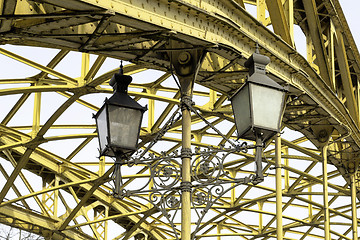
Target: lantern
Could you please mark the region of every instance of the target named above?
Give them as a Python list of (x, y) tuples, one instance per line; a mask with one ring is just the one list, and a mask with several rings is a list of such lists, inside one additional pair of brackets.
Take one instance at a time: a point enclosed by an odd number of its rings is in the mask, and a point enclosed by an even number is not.
[(268, 77), (265, 72), (265, 67), (271, 60), (266, 56), (259, 54), (258, 50), (245, 62), (245, 66), (249, 68), (249, 75), (247, 80), (241, 88), (231, 97), (231, 101), (235, 122), (237, 128), (238, 138), (256, 141), (259, 137), (263, 142), (269, 139), (280, 130), (281, 121), (283, 113), (286, 89)]
[(121, 65), (119, 73), (114, 74), (109, 83), (114, 89), (114, 94), (108, 99), (106, 99), (104, 104), (98, 112), (94, 116), (96, 121), (100, 150), (100, 155), (103, 156), (117, 157), (119, 155), (131, 156), (137, 149), (138, 142), (140, 131), (143, 114), (147, 109), (139, 104), (127, 94), (127, 89), (132, 80), (131, 76), (123, 75), (123, 69)]

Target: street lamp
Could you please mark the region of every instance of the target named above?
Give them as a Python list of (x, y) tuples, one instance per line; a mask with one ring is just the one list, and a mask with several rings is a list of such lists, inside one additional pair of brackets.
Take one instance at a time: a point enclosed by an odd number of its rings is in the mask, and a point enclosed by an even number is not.
[[(115, 185), (114, 196), (121, 199), (125, 197), (139, 198), (143, 201), (147, 201), (160, 211), (164, 217), (168, 220), (177, 240), (181, 239), (186, 240), (195, 239), (195, 235), (201, 229), (200, 225), (209, 209), (215, 204), (219, 204), (218, 200), (232, 189), (242, 184), (257, 184), (263, 180), (262, 167), (262, 150), (264, 141), (268, 140), (275, 134), (279, 132), (281, 117), (283, 112), (285, 95), (286, 90), (281, 86), (265, 75), (265, 66), (271, 61), (268, 57), (261, 55), (256, 51), (244, 65), (249, 68), (249, 76), (246, 82), (231, 99), (235, 121), (239, 138), (256, 141), (256, 145), (247, 145), (247, 142), (239, 143), (233, 141), (223, 134), (193, 107), (192, 96), (192, 82), (196, 74), (185, 77), (179, 74), (181, 89), (183, 94), (178, 108), (165, 123), (145, 149), (132, 156), (137, 147), (142, 115), (146, 109), (138, 104), (127, 95), (127, 86), (131, 81), (131, 77), (123, 75), (122, 66), (119, 74), (115, 74), (109, 83), (114, 87), (115, 93), (110, 99), (106, 100), (104, 105), (95, 116), (96, 120), (101, 155), (105, 156), (116, 157), (115, 168), (113, 173)], [(191, 147), (191, 113), (195, 114), (226, 141), (230, 143), (231, 147), (219, 146), (221, 147), (196, 148), (194, 153)], [(249, 176), (238, 177), (244, 173), (231, 173), (225, 168), (227, 156), (233, 156), (252, 148), (256, 148), (255, 165), (257, 171)], [(182, 123), (182, 139), (183, 145), (181, 151), (163, 152), (159, 154), (147, 153), (164, 135), (170, 129), (181, 119)], [(131, 189), (125, 189), (128, 184), (122, 184), (121, 166), (130, 168), (139, 164), (144, 169), (148, 169), (150, 174), (147, 178), (137, 182)], [(201, 58), (196, 58), (197, 52), (192, 50), (186, 54), (179, 54), (179, 58), (173, 57), (173, 61), (178, 61), (183, 69), (187, 69), (188, 65), (194, 64), (190, 61), (183, 62), (183, 55), (196, 59), (200, 65)], [(178, 236), (178, 231), (174, 222), (177, 212), (181, 212), (181, 237)], [(195, 230), (191, 233), (191, 211), (195, 211), (198, 217)], [(174, 214), (169, 214), (170, 210)]]
[(281, 120), (283, 113), (285, 99), (286, 89), (271, 79), (266, 75), (265, 68), (270, 61), (270, 60), (267, 56), (261, 55), (258, 50), (245, 62), (245, 67), (249, 68), (249, 75), (244, 85), (231, 97), (231, 101), (238, 137), (249, 140), (256, 141), (256, 153), (255, 160), (257, 168), (256, 173), (260, 182), (263, 178), (261, 164), (262, 148), (263, 143), (280, 131)]
[(131, 76), (124, 75), (122, 66), (121, 64), (119, 73), (114, 74), (109, 83), (114, 88), (114, 94), (109, 99), (105, 99), (104, 105), (100, 109), (94, 116), (96, 123), (100, 149), (100, 156), (107, 156), (119, 158), (129, 158), (137, 149), (138, 142), (141, 125), (143, 114), (147, 109), (139, 104), (127, 94), (127, 89), (132, 80)]

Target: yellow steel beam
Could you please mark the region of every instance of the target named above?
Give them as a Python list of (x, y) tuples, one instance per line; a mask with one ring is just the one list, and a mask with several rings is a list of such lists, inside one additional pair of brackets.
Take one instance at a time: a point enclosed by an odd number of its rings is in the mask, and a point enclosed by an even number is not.
[[(38, 145), (39, 145), (43, 136), (51, 126), (62, 113), (79, 97), (78, 95), (74, 95), (73, 97), (69, 99), (58, 108), (56, 112), (52, 115), (44, 125), (38, 132), (37, 136), (34, 139), (33, 145), (31, 145), (31, 141), (28, 146), (28, 147), (10, 176), (8, 181), (5, 184), (3, 188), (0, 193), (0, 201), (1, 203), (4, 199), (11, 186), (20, 172), (22, 168), (24, 168), (27, 163), (28, 163), (30, 156)], [(40, 141), (36, 140), (40, 139)]]
[[(11, 0), (7, 1), (1, 1), (0, 4), (0, 14), (7, 15), (11, 15), (15, 13), (16, 6), (17, 2), (17, 0)], [(5, 32), (10, 31), (10, 30), (12, 27), (13, 19), (5, 19), (0, 21), (0, 32)]]
[(283, 234), (282, 213), (282, 184), (281, 179), (282, 181), (281, 170), (281, 138), (279, 133), (275, 138), (275, 154), (276, 162), (275, 160), (276, 176), (276, 220), (277, 238), (278, 240), (282, 240), (283, 238)]
[(356, 201), (357, 199), (356, 194), (357, 188), (356, 190), (355, 174), (352, 174), (350, 178), (351, 180), (351, 200), (352, 218), (352, 235), (353, 239), (358, 239), (358, 227), (357, 210)]
[(43, 194), (49, 192), (67, 188), (71, 186), (77, 185), (78, 186), (82, 184), (91, 182), (97, 179), (95, 178), (93, 179), (88, 179), (76, 182), (72, 182), (63, 184), (49, 188), (43, 189), (39, 191), (33, 192), (32, 192), (29, 194), (20, 196), (17, 198), (12, 199), (5, 202), (0, 203), (0, 207), (14, 203), (29, 198)]
[[(46, 69), (53, 69), (67, 56), (70, 51), (62, 49), (63, 50), (60, 50), (58, 54), (52, 59), (46, 67), (48, 68)], [(44, 80), (48, 75), (50, 73), (43, 71), (42, 72), (35, 76), (35, 77), (39, 83), (39, 81), (44, 81)]]
[[(19, 175), (26, 187), (29, 191), (31, 193), (35, 192), (34, 191), (30, 183), (26, 178), (22, 172), (19, 172)], [(14, 158), (9, 150), (5, 150), (4, 153), (8, 159), (14, 167), (15, 169), (17, 165), (17, 164)], [(42, 203), (38, 197), (39, 196), (34, 196), (34, 199), (40, 208), (44, 213), (45, 215), (49, 216), (48, 212), (45, 209), (45, 208)]]
[[(2, 173), (6, 180), (10, 179), (9, 178), (9, 176), (6, 171), (2, 165), (0, 165), (0, 172)], [(21, 194), (17, 187), (14, 185), (13, 184), (12, 188), (15, 193), (17, 196), (17, 198), (21, 198), (23, 194)], [(24, 199), (20, 199), (21, 203), (25, 206), (26, 209), (31, 209), (30, 207)], [(0, 203), (0, 207), (1, 207), (3, 203), (1, 205)], [(9, 201), (5, 202), (6, 203)]]
[(0, 53), (13, 59), (28, 65), (48, 74), (50, 74), (62, 80), (71, 86), (75, 86), (77, 85), (77, 81), (76, 80), (54, 70), (48, 67), (43, 66), (35, 62), (20, 56), (2, 48), (0, 48)]
[(343, 36), (342, 32), (338, 29), (337, 28), (336, 35), (336, 43), (335, 47), (336, 55), (338, 59), (338, 63), (340, 70), (343, 88), (344, 88), (344, 95), (345, 93), (347, 103), (346, 104), (349, 111), (355, 122), (359, 125), (359, 115), (358, 104), (355, 98), (354, 89), (349, 69), (348, 60), (346, 54), (346, 50), (344, 44)]
[(3, 202), (4, 199), (7, 193), (15, 180), (23, 167), (26, 165), (29, 160), (29, 158), (33, 151), (33, 149), (28, 148), (22, 156), (20, 160), (13, 171), (2, 189), (0, 193), (0, 203)]
[(330, 68), (327, 60), (328, 58), (326, 52), (322, 35), (322, 29), (317, 11), (317, 6), (314, 0), (303, 0), (304, 7), (306, 14), (308, 26), (314, 48), (316, 55), (316, 62), (320, 69), (320, 74), (325, 82), (331, 87), (330, 76)]
[[(70, 238), (78, 240), (83, 239), (95, 239), (90, 236), (83, 233), (77, 232), (79, 231), (69, 229), (60, 233), (55, 231), (57, 230), (54, 227), (57, 222), (57, 220), (29, 211), (25, 211), (21, 208), (13, 206), (4, 206), (0, 208), (2, 216), (6, 216), (20, 221), (29, 224), (31, 227), (28, 229), (39, 227), (43, 229), (48, 230), (48, 237), (58, 240), (65, 238)], [(39, 231), (40, 235), (43, 232)], [(16, 224), (16, 221), (13, 223)]]
[[(164, 121), (166, 117), (175, 106), (175, 104), (173, 103), (171, 104), (169, 104), (164, 110), (152, 127), (151, 132), (153, 132), (157, 130), (163, 122)], [(180, 97), (180, 91), (179, 91), (175, 94), (174, 99), (179, 99)]]
[[(336, 100), (336, 96), (328, 93), (326, 87), (324, 91), (322, 85), (318, 83), (319, 78), (317, 77), (315, 73), (310, 70), (306, 64), (303, 65), (299, 64), (303, 60), (299, 60), (298, 55), (294, 54), (289, 55), (289, 52), (284, 51), (285, 47), (280, 44), (278, 47), (279, 49), (272, 48), (270, 39), (265, 30), (260, 27), (256, 31), (262, 32), (258, 35), (264, 34), (266, 39), (260, 44), (262, 47), (266, 47), (266, 49), (261, 48), (261, 51), (265, 51), (270, 56), (274, 59), (278, 57), (279, 62), (277, 64), (273, 64), (270, 69), (270, 73), (279, 73), (283, 74), (285, 80), (297, 87), (303, 91), (308, 92), (308, 89), (311, 89), (310, 92), (311, 97), (317, 101), (321, 107), (327, 111), (330, 109), (330, 113), (332, 111), (332, 116), (336, 116), (335, 120), (336, 119), (343, 123), (348, 124), (351, 119), (346, 116), (346, 112), (341, 104), (339, 105)], [(284, 146), (290, 146), (302, 153), (306, 154), (306, 157), (297, 156), (297, 158), (289, 159), (289, 166), (285, 167), (289, 174), (289, 179), (295, 180), (299, 173), (301, 180), (295, 181), (287, 196), (297, 195), (299, 196), (308, 194), (307, 195), (311, 196), (319, 194), (318, 192), (312, 192), (308, 193), (299, 191), (304, 191), (304, 188), (318, 184), (322, 184), (317, 180), (321, 180), (322, 176), (313, 176), (313, 178), (309, 178), (307, 177), (311, 176), (310, 172), (312, 164), (321, 164), (319, 160), (319, 155), (315, 152), (306, 148), (298, 146), (295, 142), (290, 143)], [(62, 176), (66, 180), (71, 181), (75, 181), (84, 178), (95, 175), (89, 171), (85, 171), (81, 168), (79, 164), (67, 162), (75, 155), (80, 151), (80, 149), (88, 143), (90, 138), (86, 138), (86, 140), (71, 154), (67, 160), (58, 157), (54, 154), (47, 153), (45, 151), (41, 151), (38, 147), (31, 155), (31, 159), (36, 158), (35, 162), (40, 166), (45, 166), (45, 169), (50, 170), (55, 173)], [(114, 211), (124, 212), (132, 210), (136, 206), (136, 202), (128, 203), (121, 203), (111, 198), (111, 196), (107, 195), (100, 191), (95, 191), (94, 195), (97, 199), (101, 199), (105, 201), (108, 205), (112, 207)], [(15, 128), (11, 129), (13, 134), (4, 138), (5, 145), (3, 145), (1, 149), (8, 149), (12, 148), (14, 152), (24, 152), (24, 149), (14, 148), (16, 146), (23, 146), (22, 144), (27, 141), (21, 140), (21, 137), (25, 137), (26, 140), (29, 137), (12, 130), (17, 129), (26, 129), (21, 126), (19, 128)], [(157, 227), (156, 225), (161, 223), (161, 219), (157, 220), (155, 216), (154, 225), (156, 230), (151, 230), (152, 225), (145, 222), (139, 225), (139, 226), (147, 231), (152, 232), (157, 234), (158, 239), (162, 239), (166, 235), (170, 235), (167, 231), (162, 229), (161, 227)], [(179, 102), (173, 101), (167, 99), (162, 97), (153, 96), (156, 94), (140, 93), (134, 93), (132, 94), (138, 98), (145, 98), (155, 102), (155, 105), (159, 101), (169, 103), (169, 109), (171, 109), (170, 105), (174, 105)], [(230, 8), (230, 1), (225, 1), (224, 6), (216, 7), (211, 7), (207, 8), (211, 10), (215, 8), (215, 12), (220, 20), (227, 23), (230, 27), (230, 21), (226, 21), (233, 18), (226, 19), (226, 7)], [(226, 235), (225, 231), (236, 232), (237, 227), (227, 223), (226, 219), (231, 219), (226, 216), (222, 215), (219, 219), (223, 222), (215, 223), (220, 225), (223, 230), (219, 231), (218, 236), (220, 237), (221, 235), (225, 236)], [(297, 159), (299, 160), (301, 159), (313, 162), (308, 162), (309, 166), (304, 173), (300, 170), (294, 171), (291, 169), (292, 161)], [(243, 29), (243, 33), (250, 33), (249, 35), (251, 39), (250, 42), (259, 37), (251, 34), (257, 34), (252, 30), (247, 28), (252, 24), (248, 25), (247, 24), (246, 21), (252, 19), (249, 18), (244, 22), (238, 19), (234, 19), (235, 23), (240, 24)], [(313, 202), (307, 198), (308, 201), (303, 202), (305, 206), (301, 206), (297, 204), (294, 204), (292, 200), (288, 202), (288, 206), (291, 207), (307, 208), (308, 205), (314, 206), (314, 211), (318, 211), (320, 207)], [(56, 136), (49, 138), (51, 140), (68, 139), (72, 139), (76, 137), (82, 137), (90, 136), (87, 134), (68, 134), (70, 135)], [(286, 71), (290, 72), (297, 69), (296, 66), (299, 69), (305, 68), (306, 72), (310, 75), (307, 78), (305, 74), (305, 76), (299, 77), (297, 73), (295, 73), (290, 77)], [(249, 197), (245, 198), (246, 192), (251, 191), (250, 190), (258, 187), (251, 186), (244, 189), (250, 189), (241, 194), (239, 198), (234, 201), (235, 205), (231, 206), (236, 206), (240, 202), (244, 200), (244, 199), (249, 201), (251, 200)], [(228, 43), (234, 42), (234, 46), (243, 44), (243, 42), (235, 43), (234, 39), (229, 38), (226, 32), (226, 28), (222, 27), (222, 31), (224, 31), (220, 34)], [(106, 77), (102, 76), (102, 77), (96, 80), (97, 82), (93, 82), (95, 87), (102, 83), (106, 84), (106, 81), (110, 78), (112, 74), (108, 74)], [(269, 223), (263, 228), (263, 232), (269, 230), (263, 234), (269, 234), (266, 236), (276, 236), (270, 234), (275, 234), (275, 228), (270, 228)], [(337, 192), (328, 195), (344, 196), (343, 195), (349, 196), (349, 191), (340, 191), (338, 186), (334, 188)], [(221, 108), (223, 102), (226, 98), (226, 96), (222, 95), (218, 101), (219, 104), (215, 108), (216, 102), (214, 105), (214, 109), (218, 109), (220, 112), (225, 110)], [(224, 115), (220, 115), (213, 114), (217, 117), (215, 123), (228, 120), (230, 121), (233, 120), (229, 117)], [(208, 128), (201, 128), (201, 135), (210, 137), (214, 137), (214, 135), (206, 132)], [(129, 221), (135, 222), (140, 220), (139, 214), (129, 216)], [(297, 231), (293, 231), (292, 227), (300, 226), (295, 224), (291, 225), (290, 224), (283, 230), (295, 233)], [(222, 198), (220, 202), (226, 206), (230, 206), (230, 198)], [(177, 90), (173, 88), (165, 88), (160, 87), (158, 90), (159, 91), (175, 92)], [(204, 116), (207, 116), (206, 112), (211, 110), (210, 104), (202, 108), (198, 107), (200, 109), (204, 112)], [(77, 1), (78, 6), (83, 5), (81, 6), (85, 6), (84, 2), (85, 3), (90, 6), (93, 3), (89, 1)], [(244, 56), (247, 57), (252, 47), (244, 46)], [(275, 194), (275, 189), (266, 187), (260, 187), (258, 188), (265, 191), (269, 191)], [(83, 89), (77, 88), (79, 89), (69, 89), (74, 92), (78, 91), (84, 93), (90, 93), (90, 91), (86, 91), (83, 87)], [(321, 223), (321, 219), (315, 217), (311, 224), (317, 225)], [(338, 211), (331, 211), (334, 217), (336, 215), (343, 216), (346, 210), (344, 210), (342, 214)], [(226, 166), (232, 166), (236, 167), (237, 163), (245, 162), (243, 158), (242, 160), (236, 161)], [(106, 93), (111, 93), (111, 90), (101, 89), (99, 86), (96, 91)], [(82, 189), (91, 189), (91, 184), (84, 184), (84, 186), (80, 185)], [(135, 84), (132, 86), (142, 88), (143, 89), (151, 87), (151, 83), (146, 86), (141, 87), (140, 85)], [(274, 202), (270, 199), (265, 198), (265, 204), (274, 204)], [(156, 80), (153, 84), (157, 86), (161, 86), (162, 80)], [(223, 63), (221, 59), (218, 64), (220, 66), (225, 66), (228, 64), (226, 60)], [(7, 93), (21, 93), (21, 91), (28, 91), (24, 88), (18, 91), (11, 91)], [(91, 105), (84, 102), (83, 101), (83, 105), (87, 106), (91, 109), (96, 110), (96, 106), (91, 108)], [(208, 4), (205, 2), (203, 2), (196, 7), (203, 8)], [(174, 137), (175, 138), (165, 138), (163, 139), (174, 141), (179, 141), (179, 139)], [(193, 145), (206, 146), (207, 144), (203, 142), (199, 142)], [(48, 129), (54, 129), (57, 127), (52, 124), (48, 124)], [(43, 143), (43, 139), (39, 139), (30, 143)], [(216, 57), (213, 56), (214, 64), (213, 69), (216, 70)], [(210, 230), (213, 223), (208, 223), (206, 231)], [(180, 131), (176, 129), (172, 129), (171, 133), (179, 133)], [(38, 155), (45, 153), (46, 159), (44, 159), (38, 156)], [(331, 177), (340, 176), (337, 174), (329, 175), (329, 180), (331, 180)], [(208, 13), (201, 13), (200, 11), (199, 16), (200, 20), (203, 16), (202, 14), (206, 15)], [(204, 37), (205, 40), (209, 36), (216, 36), (212, 33)], [(6, 123), (12, 118), (11, 114), (6, 119)], [(122, 8), (116, 8), (116, 10), (120, 12), (125, 10)], [(207, 236), (211, 236), (211, 231), (203, 234)], [(321, 100), (321, 96), (329, 97), (324, 100)], [(286, 66), (293, 66), (289, 68), (287, 69), (285, 65), (290, 63), (292, 64)], [(99, 59), (99, 65), (95, 68), (99, 69), (100, 65), (102, 64)], [(158, 22), (154, 21), (153, 26), (160, 23), (160, 21)], [(115, 201), (114, 206), (110, 205), (111, 201)], [(99, 4), (111, 4), (111, 0), (108, 2)], [(153, 14), (153, 20), (159, 15)], [(172, 23), (176, 25), (176, 21), (172, 18)], [(305, 235), (312, 236), (311, 231)], [(5, 130), (7, 134), (9, 131), (5, 128), (0, 128)], [(268, 177), (272, 177), (275, 175), (270, 173)], [(158, 122), (159, 127), (163, 121), (163, 120)], [(179, 2), (178, 0), (177, 4), (184, 4), (184, 2)], [(206, 21), (210, 24), (214, 24), (212, 21)], [(236, 29), (235, 24), (232, 26), (233, 30)], [(237, 214), (243, 211), (241, 208), (236, 214)], [(144, 19), (142, 13), (139, 18)], [(152, 121), (150, 125), (154, 122), (154, 126), (158, 123)], [(56, 168), (59, 164), (61, 165), (60, 169)], [(188, 29), (182, 30), (181, 29), (178, 31), (188, 31)], [(194, 118), (193, 124), (198, 121)], [(236, 9), (235, 11), (241, 12), (242, 10)], [(153, 128), (155, 133), (158, 128)], [(330, 188), (337, 185), (329, 185)], [(140, 175), (136, 175), (131, 179), (135, 179), (134, 178)], [(36, 87), (35, 86), (34, 91), (38, 91)], [(9, 139), (12, 139), (12, 143), (9, 142)], [(190, 13), (190, 18), (194, 17)], [(89, 81), (91, 82), (90, 78), (94, 78), (89, 76)], [(166, 118), (167, 114), (164, 114), (164, 118)], [(308, 181), (308, 179), (312, 181), (310, 184)], [(268, 195), (273, 197), (274, 199), (275, 195)], [(14, 144), (14, 141), (18, 141), (19, 142)], [(179, 145), (177, 143), (174, 148), (175, 148)], [(48, 90), (51, 92), (57, 90)], [(147, 8), (148, 4), (143, 7)], [(178, 30), (177, 26), (173, 27)], [(58, 4), (68, 4), (66, 3), (60, 3)], [(194, 25), (194, 29), (198, 27)], [(250, 160), (253, 156), (249, 156)], [(71, 95), (66, 96), (71, 98)], [(47, 132), (44, 129), (43, 133)], [(357, 136), (354, 136), (356, 141)], [(80, 169), (80, 172), (75, 170)], [(5, 91), (3, 95), (7, 94)], [(245, 163), (248, 164), (249, 160)], [(79, 99), (75, 100), (79, 102)], [(17, 105), (21, 107), (21, 104)], [(228, 134), (232, 135), (232, 132)], [(70, 165), (72, 167), (66, 167)], [(346, 190), (346, 187), (342, 187)], [(267, 212), (261, 212), (262, 214)], [(307, 222), (307, 219), (303, 220)], [(257, 225), (255, 229), (259, 227)], [(273, 50), (274, 52), (268, 51)], [(30, 89), (29, 93), (32, 92)], [(191, 4), (190, 2), (186, 4)], [(219, 37), (220, 40), (223, 39)], [(73, 167), (75, 169), (70, 169)], [(256, 200), (261, 200), (260, 198)], [(252, 206), (249, 204), (250, 208)], [(272, 214), (273, 218), (275, 216)], [(266, 219), (264, 217), (263, 221)], [(266, 223), (264, 221), (264, 226)], [(150, 25), (147, 26), (150, 28)], [(269, 44), (269, 47), (266, 46)], [(286, 60), (289, 59), (289, 62)], [(349, 216), (346, 217), (349, 219)], [(150, 8), (146, 10), (150, 10)], [(182, 11), (180, 7), (180, 11)], [(219, 101), (221, 99), (223, 101)], [(224, 213), (226, 214), (230, 212)], [(246, 15), (246, 13), (243, 14)], [(138, 25), (141, 26), (141, 24)], [(286, 155), (289, 156), (289, 154)], [(100, 188), (103, 189), (103, 187)], [(218, 209), (221, 210), (221, 208)], [(77, 214), (74, 215), (77, 216)]]
[(330, 232), (330, 216), (329, 211), (328, 192), (328, 180), (327, 161), (328, 157), (327, 155), (328, 145), (325, 145), (322, 149), (322, 156), (323, 162), (322, 160), (323, 172), (323, 201), (324, 205), (323, 209), (324, 221), (324, 228), (325, 234), (324, 238), (325, 240), (329, 240), (331, 239)]
[(20, 108), (26, 101), (30, 95), (30, 93), (25, 93), (27, 94), (22, 94), (22, 95), (17, 102), (4, 118), (1, 123), (3, 125), (7, 125), (9, 121), (13, 118), (16, 113)]
[[(79, 212), (80, 210), (82, 217), (83, 215), (86, 220), (86, 222), (89, 222), (90, 220), (87, 214), (87, 212), (83, 205), (79, 210)], [(97, 239), (100, 239), (100, 236), (95, 227), (93, 224), (91, 224), (89, 225), (92, 231)], [(72, 195), (77, 204), (79, 204), (80, 201), (79, 201), (78, 197), (77, 197), (75, 192), (72, 187), (69, 187), (71, 195)]]
[(33, 138), (36, 137), (37, 134), (40, 128), (40, 120), (41, 102), (41, 94), (42, 93), (38, 92), (36, 94), (35, 92), (34, 101), (33, 121), (32, 128), (32, 132), (31, 134)]
[[(286, 17), (285, 10), (281, 0), (266, 0), (266, 2), (269, 13), (271, 20), (272, 25), (275, 33), (281, 36), (281, 38), (291, 46), (294, 46), (293, 37), (291, 36), (290, 25), (289, 21)], [(292, 8), (288, 10), (292, 11)]]

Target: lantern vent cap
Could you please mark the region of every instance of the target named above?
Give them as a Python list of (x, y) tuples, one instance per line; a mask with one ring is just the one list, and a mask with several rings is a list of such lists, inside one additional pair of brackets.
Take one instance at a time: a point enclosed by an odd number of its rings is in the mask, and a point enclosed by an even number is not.
[(266, 70), (265, 72), (266, 64), (267, 66), (270, 62), (270, 58), (266, 56), (259, 53), (259, 47), (257, 43), (257, 48), (255, 53), (253, 53), (249, 59), (243, 65), (249, 69), (249, 74), (246, 82), (253, 83), (273, 88), (284, 91), (288, 90), (282, 86), (266, 75)]

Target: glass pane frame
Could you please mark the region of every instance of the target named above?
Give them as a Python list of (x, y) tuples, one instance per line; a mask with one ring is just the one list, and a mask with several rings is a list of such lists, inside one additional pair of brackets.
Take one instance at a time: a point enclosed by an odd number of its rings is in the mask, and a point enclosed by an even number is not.
[[(257, 81), (252, 81), (251, 76), (238, 91), (230, 98), (231, 102), (236, 126), (238, 134), (237, 137), (249, 140), (255, 141), (258, 135), (265, 141), (272, 137), (275, 134), (280, 131), (281, 123), (284, 110), (286, 90), (283, 88), (279, 88), (270, 86)], [(256, 103), (259, 97), (254, 94), (254, 90), (262, 88), (268, 93), (270, 100), (273, 93), (278, 96), (277, 106), (273, 113), (271, 113), (270, 109), (265, 109), (267, 117), (276, 115), (276, 119), (273, 120), (272, 126), (266, 126), (262, 120), (263, 119), (257, 120), (261, 117), (262, 113), (259, 114), (259, 109), (265, 110), (263, 106), (259, 107), (259, 103)], [(264, 100), (265, 96), (260, 96), (260, 98), (265, 105), (268, 101)], [(271, 79), (267, 79), (268, 82)]]
[[(119, 153), (127, 155), (130, 155), (135, 152), (138, 148), (138, 141), (140, 134), (141, 127), (144, 110), (142, 109), (136, 109), (119, 105), (117, 104), (113, 104), (106, 99), (104, 105), (100, 109), (94, 116), (96, 123), (96, 127), (98, 135), (100, 151), (100, 156), (116, 157), (116, 154)], [(110, 123), (114, 116), (110, 112), (114, 109), (126, 111), (132, 111), (137, 113), (138, 120), (136, 122), (138, 124), (135, 128), (130, 126), (136, 121), (133, 120), (128, 122), (129, 126), (121, 126), (124, 128), (130, 129), (133, 135), (131, 144), (122, 144), (121, 141), (125, 139), (122, 138), (119, 143), (119, 138), (113, 133), (122, 133), (116, 130), (116, 125), (112, 126)]]
[[(280, 132), (281, 121), (283, 113), (285, 96), (285, 92), (279, 89), (273, 88), (266, 86), (249, 82), (250, 98), (252, 127), (255, 129), (261, 129), (276, 132)], [(257, 94), (256, 91), (260, 91)]]

